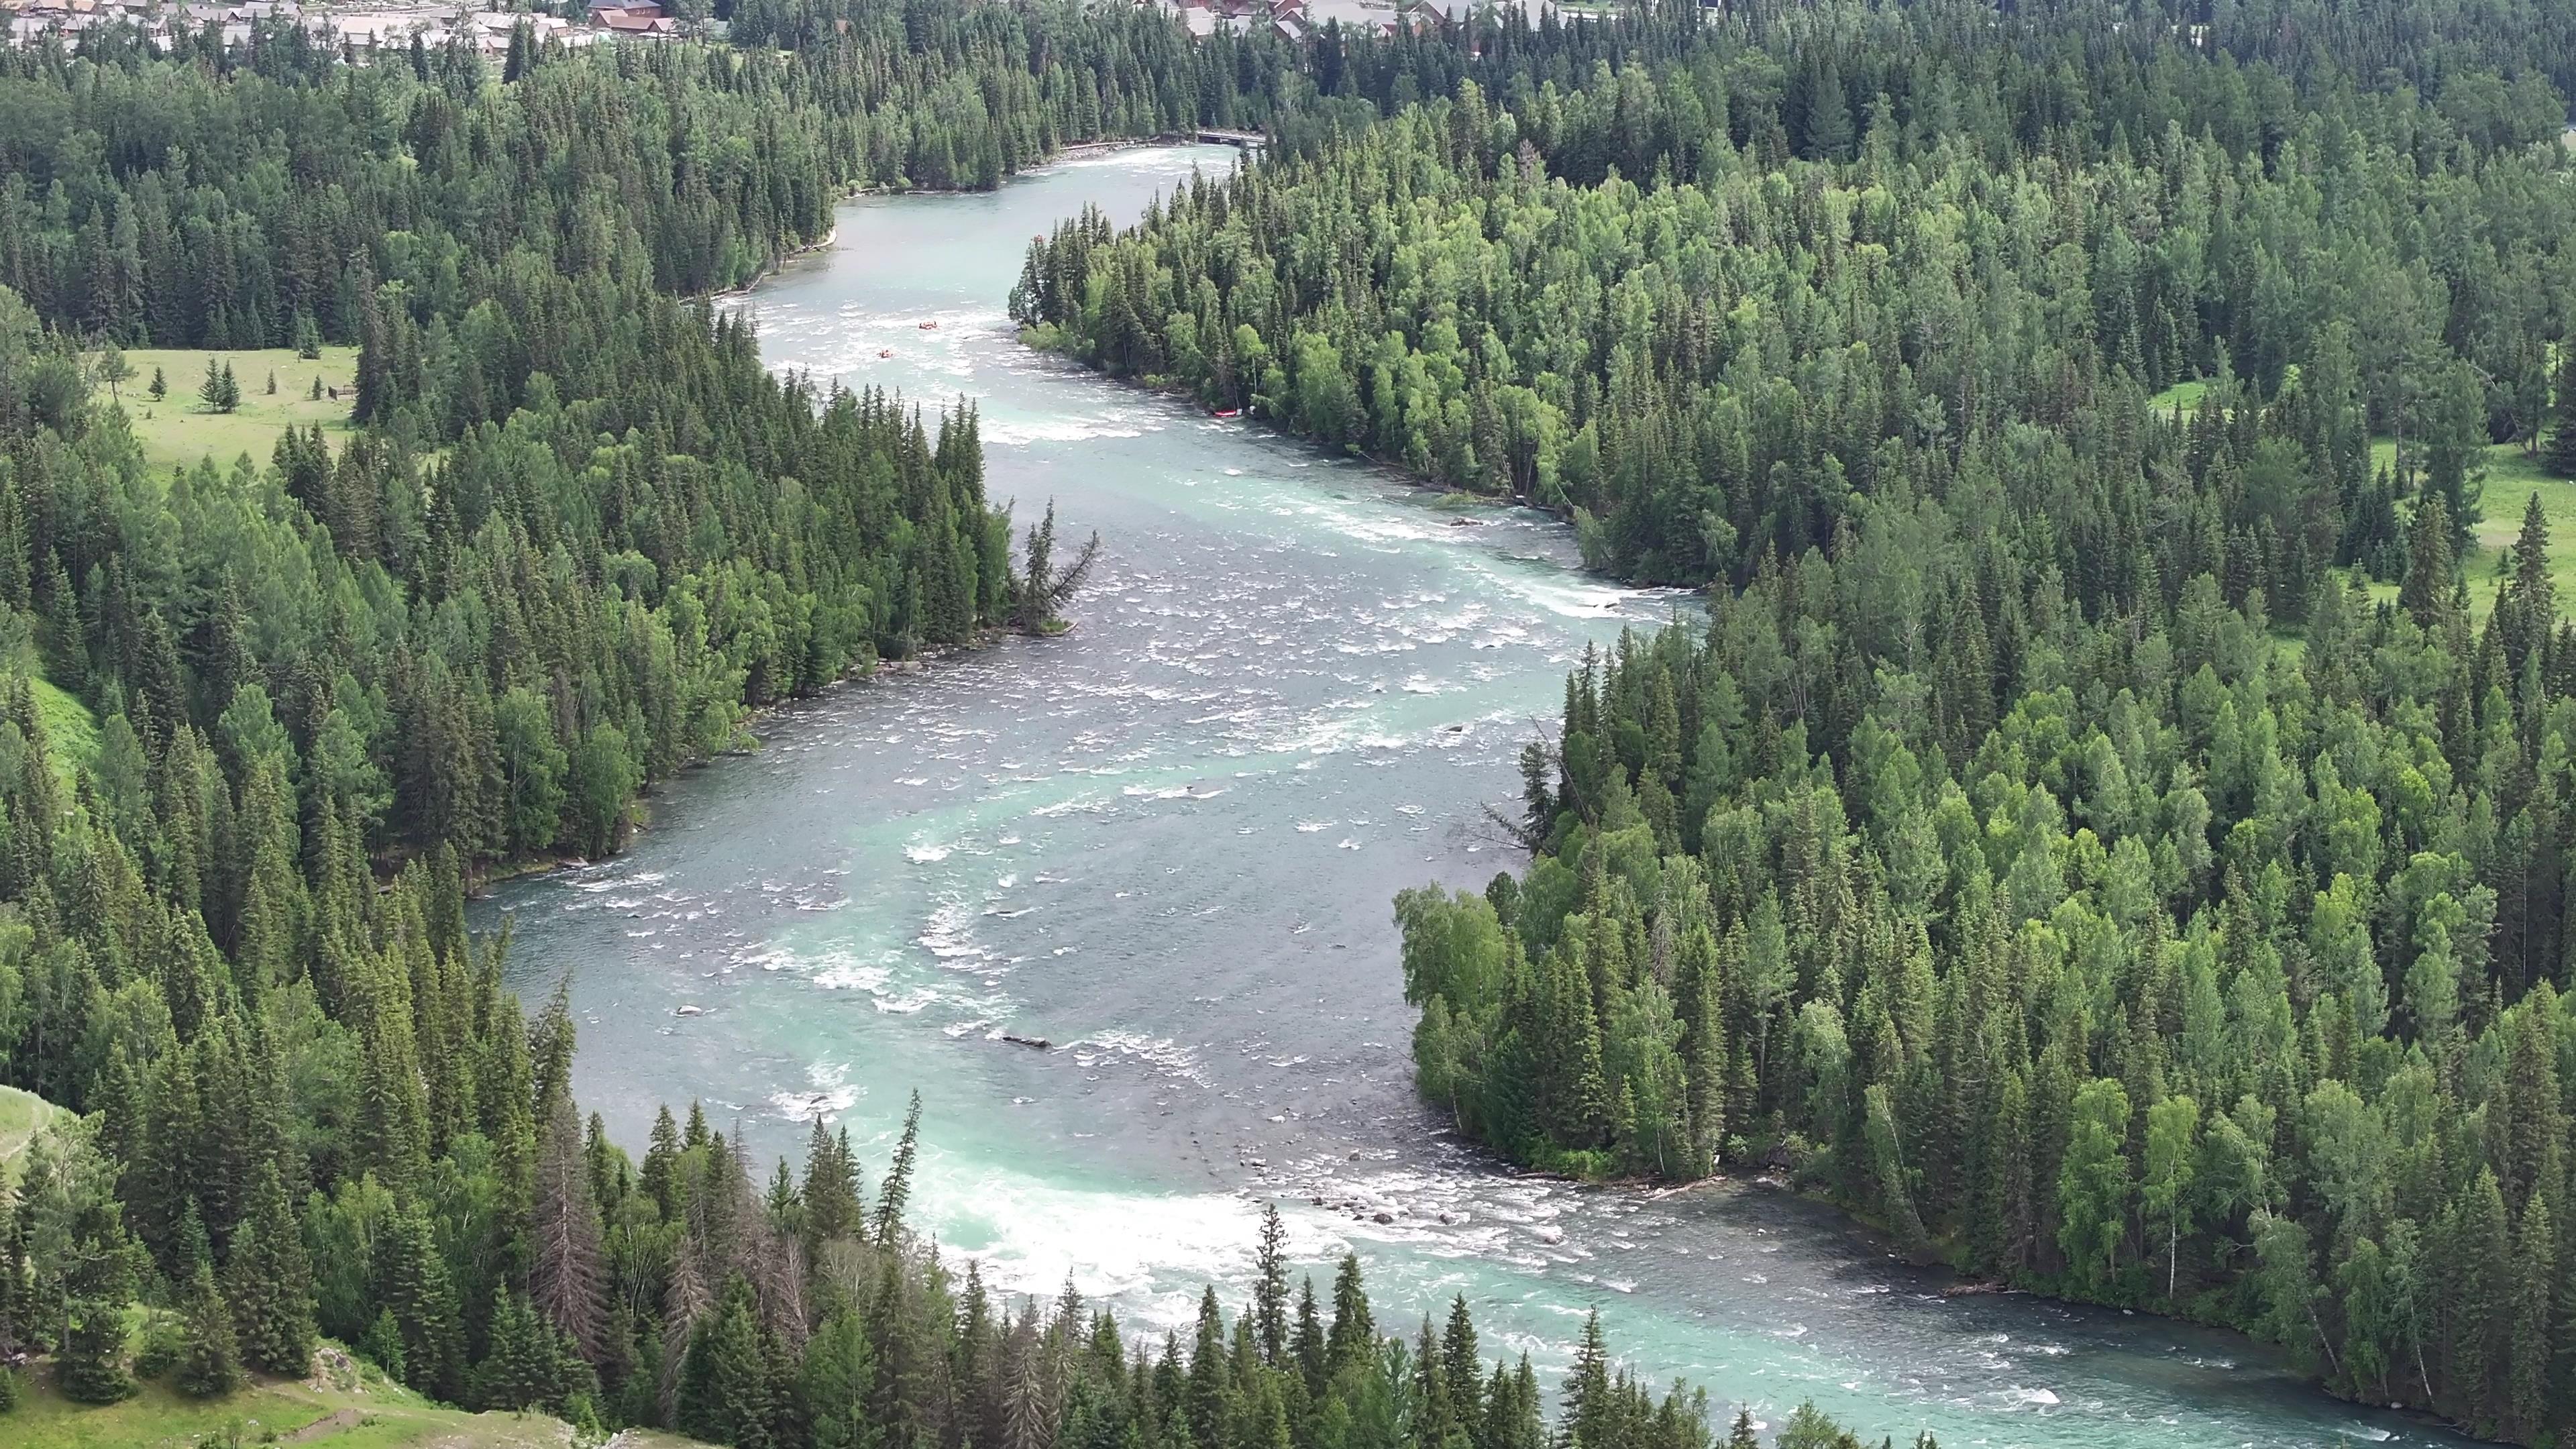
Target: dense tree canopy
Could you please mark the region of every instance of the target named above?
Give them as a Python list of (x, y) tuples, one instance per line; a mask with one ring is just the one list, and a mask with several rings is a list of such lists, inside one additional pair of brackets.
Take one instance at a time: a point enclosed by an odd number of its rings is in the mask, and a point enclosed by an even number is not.
[[(1273, 157), (1226, 180), (1190, 186), (1123, 235), (1087, 216), (1034, 245), (1014, 305), (1035, 336), (1114, 373), (1166, 381), (1446, 485), (1519, 498), (1576, 518), (1589, 563), (1644, 582), (1746, 581), (1764, 559), (1824, 546), (1864, 499), (2027, 491), (2015, 552), (2059, 569), (2084, 608), (2127, 608), (2206, 569), (2299, 619), (2328, 567), (2361, 562), (2393, 581), (2405, 567), (2395, 502), (2425, 487), (2441, 493), (2461, 541), (2475, 520), (2478, 464), (2490, 440), (2537, 445), (2549, 418), (2551, 350), (2576, 291), (2561, 100), (2541, 73), (2454, 75), (2438, 98), (2321, 66), (2295, 77), (2143, 27), (2114, 38), (2042, 18), (1964, 32), (1946, 7), (1789, 20), (1574, 74), (1539, 41), (1380, 123), (1323, 127), (1293, 116)], [(2179, 490), (2156, 472), (2144, 399), (2199, 379), (2237, 400), (2294, 407), (2217, 482)], [(2373, 434), (2398, 441), (2390, 477), (2372, 468)]]
[[(989, 186), (1069, 141), (1264, 125), (1266, 160), (1173, 197), (1127, 233), (1085, 216), (1034, 247), (1012, 305), (1036, 340), (1450, 483), (1562, 510), (1599, 568), (1714, 587), (1706, 626), (1626, 642), (1570, 679), (1561, 733), (1525, 754), (1527, 874), (1399, 899), (1421, 1088), (1507, 1154), (1580, 1172), (1680, 1176), (1775, 1161), (1923, 1251), (2020, 1284), (2246, 1326), (2351, 1395), (2420, 1404), (2529, 1443), (2576, 1413), (2570, 967), (2576, 675), (2537, 500), (2495, 581), (2462, 577), (2491, 446), (2576, 466), (2576, 259), (2563, 95), (2576, 87), (2576, 20), (2561, 0), (2200, 6), (1645, 6), (1615, 19), (1419, 36), (1213, 39), (1123, 5), (741, 0), (730, 43), (515, 51), (498, 76), (461, 49), (351, 64), (287, 30), (153, 51), (116, 26), (0, 59), (0, 1076), (86, 1115), (36, 1148), (0, 1222), (0, 1349), (41, 1348), (63, 1393), (105, 1402), (157, 1369), (193, 1393), (302, 1368), (327, 1333), (437, 1399), (679, 1429), (724, 1444), (852, 1449), (1705, 1449), (1703, 1406), (1616, 1374), (1594, 1330), (1548, 1426), (1529, 1366), (1486, 1365), (1463, 1307), (1406, 1346), (1374, 1322), (1355, 1262), (1294, 1305), (1272, 1236), (1247, 1308), (1142, 1348), (1086, 1303), (1008, 1305), (904, 1228), (911, 1132), (868, 1202), (847, 1140), (824, 1132), (764, 1184), (740, 1138), (664, 1115), (639, 1163), (573, 1103), (567, 1006), (526, 1017), (462, 913), (464, 883), (500, 860), (619, 847), (639, 788), (740, 740), (749, 709), (1006, 623), (1043, 632), (1081, 572), (1040, 524), (1024, 574), (985, 491), (977, 418), (771, 376), (748, 327), (702, 300), (824, 236), (847, 188)], [(357, 347), (356, 434), (288, 433), (267, 458), (148, 468), (123, 411), (119, 346), (312, 348)], [(1803, 1449), (1855, 1442), (1807, 1411), (1784, 1430)], [(212, 409), (242, 401), (220, 357), (198, 391)]]

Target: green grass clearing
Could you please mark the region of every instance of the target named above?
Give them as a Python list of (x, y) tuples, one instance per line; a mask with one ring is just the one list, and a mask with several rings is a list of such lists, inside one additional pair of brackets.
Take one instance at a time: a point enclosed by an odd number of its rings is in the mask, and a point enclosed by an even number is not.
[(541, 1414), (469, 1413), (433, 1405), (325, 1345), (325, 1360), (339, 1365), (328, 1381), (263, 1380), (216, 1400), (194, 1400), (163, 1384), (146, 1384), (138, 1395), (116, 1405), (92, 1406), (73, 1403), (55, 1391), (45, 1362), (19, 1373), (22, 1401), (16, 1412), (0, 1418), (0, 1440), (15, 1449), (192, 1449), (196, 1446), (258, 1445), (274, 1434), (276, 1442), (342, 1449), (569, 1449), (573, 1434), (564, 1422)]
[(2527, 503), (2537, 495), (2550, 537), (2548, 556), (2562, 611), (2576, 604), (2576, 482), (2554, 478), (2543, 472), (2538, 458), (2526, 454), (2516, 445), (2491, 448), (2480, 503), (2482, 518), (2475, 530), (2476, 550), (2464, 564), (2475, 614), (2482, 619), (2491, 609), (2499, 569), (2508, 569)]
[(95, 765), (99, 747), (98, 722), (89, 707), (78, 698), (32, 671), (28, 678), (56, 772), (67, 786), (75, 782), (76, 769)]
[[(2511, 553), (2529, 499), (2538, 495), (2549, 534), (2548, 560), (2562, 615), (2576, 611), (2576, 482), (2553, 477), (2543, 472), (2539, 459), (2515, 444), (2497, 444), (2486, 449), (2485, 474), (2479, 504), (2481, 519), (2473, 531), (2473, 545), (2460, 562), (2467, 585), (2472, 623), (2482, 624), (2493, 607), (2497, 582), (2510, 567)], [(2383, 438), (2372, 445), (2372, 471), (2394, 468), (2395, 444)], [(2394, 602), (2399, 586), (2372, 580), (2367, 587), (2373, 600)], [(2411, 504), (2400, 502), (2401, 512), (2411, 511)]]
[(27, 1151), (38, 1135), (57, 1122), (69, 1118), (69, 1112), (35, 1095), (15, 1088), (0, 1087), (0, 1185), (14, 1185)]
[(2197, 408), (2209, 385), (2206, 379), (2191, 379), (2176, 383), (2148, 399), (2148, 406), (2159, 415), (2169, 415), (2178, 408), (2188, 413)]
[[(148, 461), (157, 467), (192, 466), (205, 456), (226, 467), (244, 453), (265, 465), (278, 435), (287, 427), (323, 426), (327, 434), (348, 434), (358, 356), (357, 347), (324, 346), (319, 359), (300, 359), (291, 348), (218, 352), (184, 349), (138, 349), (122, 354), (135, 375), (112, 390), (102, 383), (93, 390), (98, 403), (120, 402)], [(238, 408), (230, 414), (212, 413), (198, 397), (209, 356), (230, 361), (242, 394)], [(167, 382), (167, 396), (155, 402), (147, 393), (156, 367)], [(317, 377), (326, 391), (318, 402), (308, 395)], [(265, 390), (272, 373), (278, 385), (274, 396)], [(328, 394), (335, 386), (341, 393), (336, 402)]]

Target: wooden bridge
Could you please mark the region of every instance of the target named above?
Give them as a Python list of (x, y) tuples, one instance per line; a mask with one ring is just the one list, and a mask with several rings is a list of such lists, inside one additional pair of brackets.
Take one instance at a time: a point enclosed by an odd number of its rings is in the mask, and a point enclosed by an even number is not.
[(1193, 139), (1200, 144), (1226, 145), (1249, 151), (1261, 149), (1265, 144), (1266, 138), (1263, 133), (1202, 128), (1193, 132)]

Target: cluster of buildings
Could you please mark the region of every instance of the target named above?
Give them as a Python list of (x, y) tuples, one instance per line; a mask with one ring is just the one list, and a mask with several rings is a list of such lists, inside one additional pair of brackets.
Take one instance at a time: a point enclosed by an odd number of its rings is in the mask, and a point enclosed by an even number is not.
[(1292, 42), (1303, 41), (1337, 22), (1344, 33), (1391, 35), (1405, 31), (1426, 35), (1453, 33), (1480, 13), (1537, 27), (1545, 0), (1150, 0), (1158, 7), (1179, 17), (1195, 37), (1206, 38), (1221, 30), (1247, 35), (1266, 30)]
[(9, 13), (7, 43), (23, 48), (60, 37), (68, 42), (86, 30), (112, 24), (132, 24), (149, 42), (167, 48), (174, 31), (219, 31), (227, 46), (247, 44), (256, 26), (284, 24), (301, 28), (316, 42), (362, 62), (385, 50), (407, 52), (415, 36), (432, 51), (461, 43), (496, 61), (506, 56), (515, 28), (525, 25), (536, 42), (576, 49), (610, 39), (675, 35), (681, 24), (655, 0), (594, 0), (580, 21), (547, 14), (473, 9), (469, 4), (403, 3), (346, 6), (298, 0), (237, 0), (233, 3), (205, 3), (201, 0), (21, 0)]

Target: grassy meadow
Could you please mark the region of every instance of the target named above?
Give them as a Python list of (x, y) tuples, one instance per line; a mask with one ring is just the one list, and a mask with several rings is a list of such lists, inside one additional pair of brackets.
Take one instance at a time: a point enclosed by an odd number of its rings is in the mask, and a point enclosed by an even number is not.
[[(358, 356), (355, 346), (327, 346), (318, 359), (300, 359), (292, 348), (212, 352), (189, 349), (136, 349), (122, 354), (135, 375), (112, 389), (103, 382), (94, 389), (98, 401), (120, 403), (147, 458), (156, 467), (191, 466), (206, 456), (227, 467), (243, 453), (265, 464), (280, 432), (289, 427), (323, 426), (327, 434), (347, 434)], [(232, 413), (215, 413), (199, 398), (209, 356), (231, 362), (242, 398)], [(166, 381), (166, 396), (156, 401), (148, 393), (156, 368)], [(317, 377), (325, 392), (319, 401), (309, 395)], [(278, 387), (273, 395), (265, 390), (272, 374)], [(328, 394), (335, 386), (342, 394), (336, 402)]]
[(274, 1442), (342, 1449), (572, 1449), (572, 1431), (564, 1422), (542, 1414), (472, 1413), (438, 1407), (368, 1371), (363, 1382), (347, 1385), (276, 1380), (252, 1383), (221, 1399), (197, 1400), (156, 1382), (120, 1404), (95, 1406), (73, 1403), (55, 1391), (40, 1371), (20, 1371), (21, 1401), (16, 1411), (0, 1418), (0, 1442), (17, 1449), (221, 1449)]

